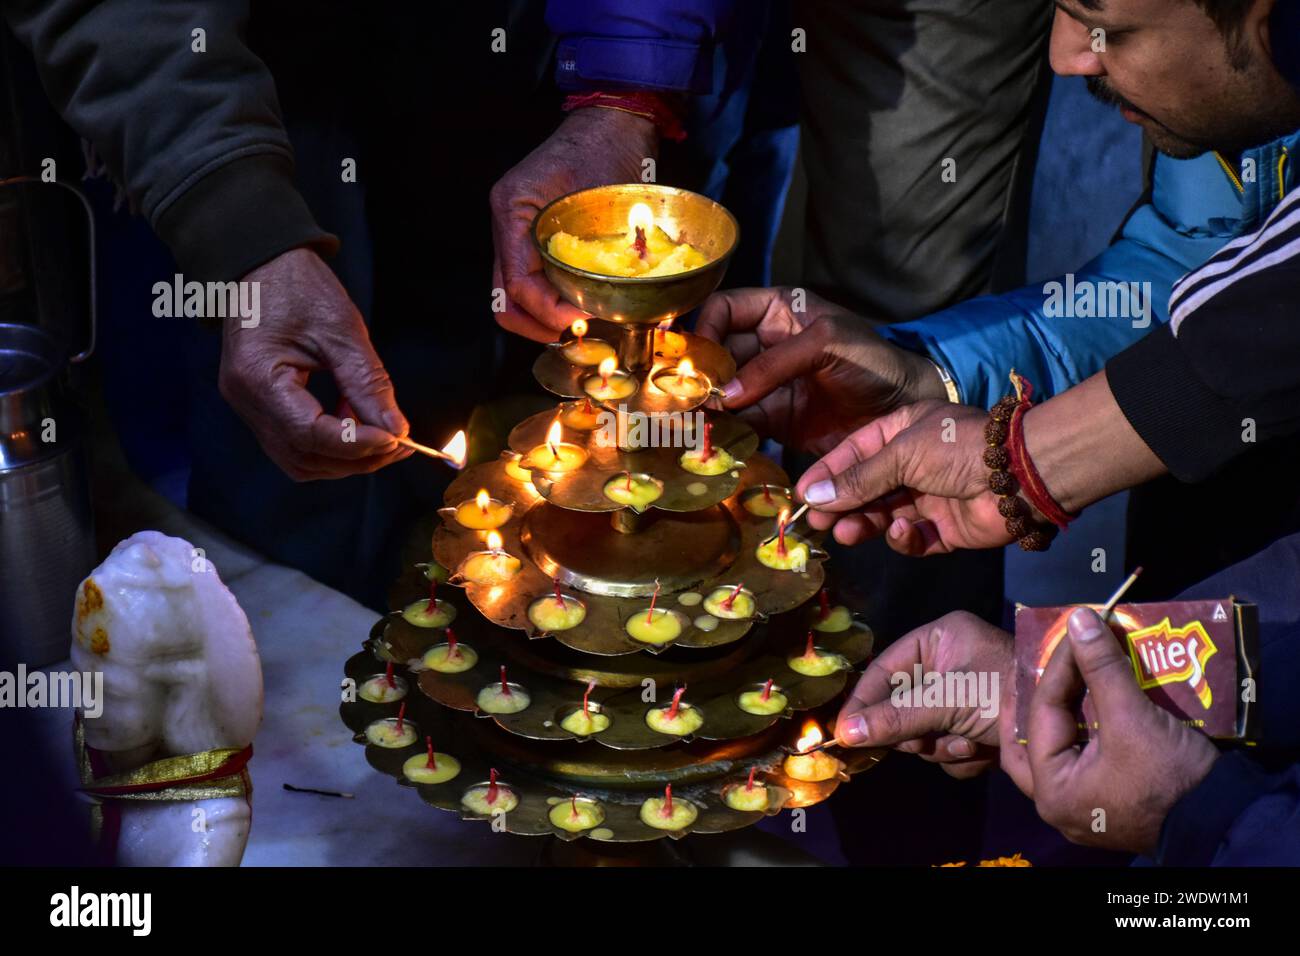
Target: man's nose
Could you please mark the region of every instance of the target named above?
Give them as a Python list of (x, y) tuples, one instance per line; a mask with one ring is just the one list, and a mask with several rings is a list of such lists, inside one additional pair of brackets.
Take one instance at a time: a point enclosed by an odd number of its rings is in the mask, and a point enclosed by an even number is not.
[[(1074, 19), (1058, 8), (1055, 13), (1050, 40), (1050, 64), (1055, 73), (1064, 76), (1099, 76), (1105, 73), (1098, 53), (1094, 52), (1095, 38), (1085, 25)], [(1104, 43), (1104, 33), (1100, 37)]]

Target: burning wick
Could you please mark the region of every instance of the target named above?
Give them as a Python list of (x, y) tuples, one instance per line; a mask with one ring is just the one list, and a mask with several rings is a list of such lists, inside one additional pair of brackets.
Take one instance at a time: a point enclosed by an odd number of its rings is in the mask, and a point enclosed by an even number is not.
[(560, 440), (562, 433), (558, 417), (547, 433), (546, 443), (547, 447), (551, 453), (553, 462), (558, 462), (559, 456), (556, 445)]
[(589, 695), (596, 685), (596, 680), (592, 679), (587, 686), (583, 696), (583, 711), (585, 717), (589, 714)]
[(721, 602), (721, 607), (728, 611), (731, 611), (736, 598), (743, 589), (743, 581), (735, 586), (730, 595)]
[(426, 768), (435, 770), (437, 769), (436, 758), (431, 736), (426, 736), (427, 748), (427, 755)]
[(579, 318), (574, 320), (571, 326), (571, 330), (576, 338), (578, 348), (581, 349), (583, 338), (588, 330), (588, 324), (585, 319)]
[(396, 732), (399, 738), (404, 730), (404, 718), (406, 707), (406, 702), (404, 701), (400, 707), (396, 722)]
[(830, 613), (830, 607), (828, 590), (824, 588), (819, 591), (820, 611), (821, 620), (827, 618)]
[(447, 639), (448, 647), (447, 659), (460, 659), (461, 655), (458, 646), (458, 640), (450, 627), (446, 627), (445, 631)]
[(761, 696), (761, 700), (765, 702), (769, 700), (773, 686), (774, 680), (773, 678), (769, 678), (765, 684)]
[(788, 509), (783, 509), (778, 516), (777, 529), (777, 539), (778, 537), (777, 551), (778, 555), (785, 557), (786, 552), (785, 537), (786, 524), (789, 514)]
[(476, 493), (475, 502), (483, 515), (487, 517), (489, 505), (491, 501), (490, 496), (486, 489), (481, 489)]
[(507, 682), (506, 671), (506, 666), (501, 664), (500, 671), (500, 681), (502, 694), (505, 696), (511, 696), (512, 693)]
[(600, 386), (602, 390), (607, 389), (609, 376), (614, 373), (617, 367), (616, 359), (612, 357), (608, 357), (599, 363), (598, 370), (601, 379)]
[(394, 665), (390, 660), (387, 664), (385, 674), (385, 679), (390, 688), (395, 688)]
[(681, 699), (688, 685), (683, 684), (680, 688), (675, 691), (667, 716), (667, 720), (671, 721), (676, 719), (678, 714)]
[(714, 452), (711, 435), (713, 426), (712, 422), (706, 422), (704, 428), (704, 434), (703, 443), (701, 449), (701, 461), (707, 461), (713, 456)]
[(746, 791), (752, 791), (754, 787), (755, 777), (757, 766), (755, 766), (750, 769), (746, 786)]
[(655, 583), (655, 588), (651, 600), (646, 620), (647, 625), (653, 623), (653, 616), (655, 608), (655, 604), (661, 588), (660, 580), (656, 578)]
[(493, 804), (497, 800), (499, 789), (497, 782), (498, 772), (495, 768), (491, 768), (490, 773), (489, 784), (486, 796), (486, 801), (489, 805)]
[(665, 790), (665, 799), (662, 811), (663, 816), (667, 818), (673, 816), (672, 785), (668, 784)]

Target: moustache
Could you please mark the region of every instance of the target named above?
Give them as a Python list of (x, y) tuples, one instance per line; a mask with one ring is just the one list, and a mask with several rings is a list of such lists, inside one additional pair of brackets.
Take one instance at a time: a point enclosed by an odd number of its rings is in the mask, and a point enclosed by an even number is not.
[(1096, 76), (1088, 76), (1085, 81), (1088, 92), (1100, 102), (1106, 105), (1119, 108), (1125, 108), (1141, 115), (1149, 115), (1137, 107), (1106, 84), (1104, 78)]

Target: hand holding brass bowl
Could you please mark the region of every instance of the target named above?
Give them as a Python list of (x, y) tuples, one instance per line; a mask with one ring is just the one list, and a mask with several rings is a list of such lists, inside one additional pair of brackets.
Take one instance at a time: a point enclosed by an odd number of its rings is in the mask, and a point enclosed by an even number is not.
[[(547, 277), (567, 302), (596, 316), (616, 323), (649, 324), (672, 319), (699, 305), (719, 285), (738, 240), (739, 228), (731, 212), (707, 197), (681, 189), (653, 184), (614, 184), (571, 193), (552, 202), (538, 214), (531, 231)], [(605, 238), (632, 234), (639, 215), (644, 217), (644, 209), (632, 212), (639, 205), (650, 208), (651, 222), (677, 243), (686, 243), (707, 257), (705, 265), (679, 273), (650, 277), (624, 277), (593, 272), (559, 260), (547, 250), (551, 237), (561, 231), (584, 239)]]

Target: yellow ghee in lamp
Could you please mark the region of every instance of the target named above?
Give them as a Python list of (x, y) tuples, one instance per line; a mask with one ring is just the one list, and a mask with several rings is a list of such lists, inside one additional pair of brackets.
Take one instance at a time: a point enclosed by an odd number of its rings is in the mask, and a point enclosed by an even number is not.
[(591, 273), (626, 278), (651, 278), (673, 275), (699, 268), (709, 263), (709, 257), (689, 244), (675, 241), (662, 229), (653, 223), (653, 214), (647, 205), (638, 203), (629, 216), (629, 231), (613, 236), (584, 238), (562, 231), (556, 232), (547, 240), (547, 251), (554, 258), (566, 264)]
[(413, 756), (404, 762), (403, 775), (414, 783), (429, 784), (440, 784), (455, 778), (461, 772), (461, 765), (455, 757), (436, 751), (433, 755), (434, 767), (429, 767), (429, 755), (425, 753)]
[(464, 501), (456, 507), (455, 518), (463, 527), (473, 530), (489, 530), (497, 528), (504, 524), (511, 518), (512, 504), (490, 497), (486, 489), (480, 489), (473, 500)]
[(719, 587), (712, 592), (703, 600), (703, 607), (710, 615), (724, 619), (747, 619), (754, 615), (756, 608), (754, 595), (739, 586), (735, 587)]
[(643, 801), (639, 814), (641, 821), (652, 828), (670, 831), (680, 830), (694, 823), (698, 816), (698, 808), (690, 802), (679, 798), (675, 799), (671, 797), (670, 792), (663, 797), (652, 797)]
[(422, 660), (426, 667), (440, 673), (461, 673), (472, 669), (478, 661), (478, 655), (473, 648), (463, 644), (458, 644), (454, 647), (447, 643), (434, 646), (425, 653)]
[(662, 483), (648, 476), (624, 475), (610, 479), (605, 485), (603, 490), (604, 496), (617, 503), (641, 512), (662, 495)]
[(625, 623), (625, 630), (634, 640), (653, 645), (664, 645), (674, 640), (682, 634), (683, 627), (681, 618), (671, 610), (656, 608), (648, 608), (644, 611), (638, 611)]
[(519, 798), (510, 787), (498, 783), (493, 791), (491, 784), (473, 786), (462, 797), (461, 804), (468, 812), (484, 816), (490, 816), (497, 813), (508, 813), (518, 806)]
[(743, 505), (746, 511), (759, 517), (777, 517), (781, 512), (791, 509), (791, 498), (782, 490), (775, 489), (771, 486), (764, 486), (752, 490), (743, 498)]
[(747, 783), (740, 783), (727, 786), (723, 792), (723, 801), (731, 809), (743, 812), (753, 812), (766, 810), (769, 803), (769, 795), (766, 785), (757, 782), (751, 785)]
[(645, 719), (648, 727), (657, 732), (673, 736), (686, 736), (693, 733), (703, 725), (704, 718), (701, 712), (688, 703), (682, 702), (678, 704), (674, 715), (672, 705), (653, 709), (647, 712)]
[(738, 698), (738, 707), (747, 713), (759, 716), (771, 716), (784, 712), (788, 704), (788, 699), (778, 688), (772, 687), (766, 691), (766, 696), (764, 690), (752, 690), (741, 693)]
[(756, 556), (760, 563), (775, 570), (802, 572), (807, 570), (809, 555), (808, 545), (787, 533), (783, 541), (778, 537), (757, 546)]
[(493, 530), (488, 537), (488, 551), (470, 553), (460, 570), (463, 577), (471, 583), (489, 586), (503, 583), (517, 574), (522, 567), (520, 559), (501, 550), (502, 542), (500, 535)]
[(582, 798), (574, 798), (571, 800), (559, 802), (550, 809), (548, 817), (553, 825), (568, 832), (581, 832), (596, 827), (605, 820), (605, 813), (600, 804), (593, 800)]
[(418, 729), (408, 720), (400, 720), (396, 718), (385, 718), (371, 723), (366, 729), (365, 736), (369, 743), (389, 749), (400, 749), (415, 743), (418, 738)]
[(579, 708), (566, 716), (560, 723), (562, 729), (577, 736), (588, 736), (600, 733), (607, 729), (611, 722), (608, 716), (593, 708), (586, 710)]
[(840, 768), (840, 762), (823, 751), (816, 751), (811, 753), (792, 754), (786, 757), (784, 764), (785, 773), (792, 778), (806, 782), (819, 782), (832, 779), (838, 775)]
[(547, 632), (566, 630), (578, 626), (585, 618), (585, 605), (577, 598), (567, 595), (550, 595), (533, 601), (528, 610), (528, 618), (540, 631)]
[(386, 703), (393, 702), (403, 699), (407, 693), (407, 684), (402, 678), (394, 676), (390, 684), (387, 675), (380, 675), (367, 679), (361, 686), (358, 691), (360, 698), (373, 703)]

